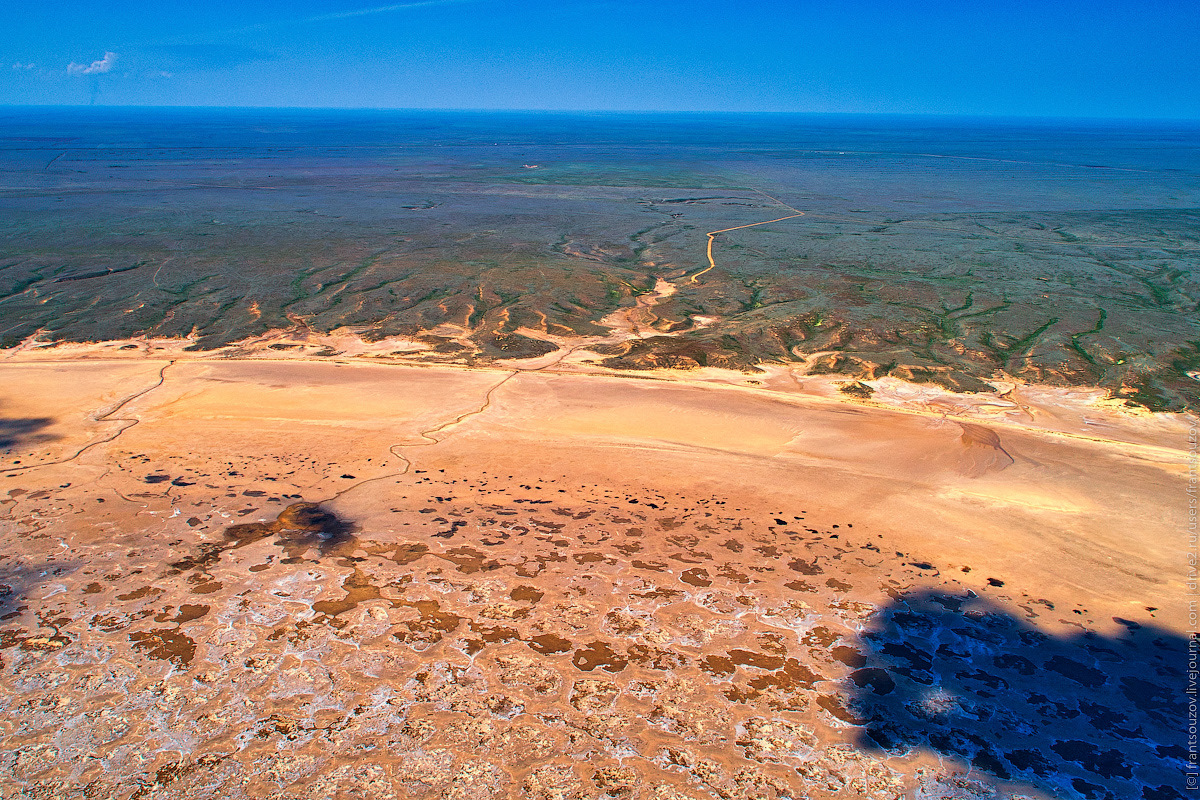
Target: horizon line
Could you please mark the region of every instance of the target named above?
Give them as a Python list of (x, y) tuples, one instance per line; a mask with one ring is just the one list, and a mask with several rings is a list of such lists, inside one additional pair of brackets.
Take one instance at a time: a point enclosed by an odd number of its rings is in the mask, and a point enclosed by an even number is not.
[(115, 104), (8, 103), (0, 105), (1, 109), (188, 110), (261, 111), (321, 111), (485, 113), (592, 115), (798, 116), (931, 118), (946, 119), (1035, 120), (1078, 121), (1200, 123), (1200, 117), (1042, 114), (1029, 113), (857, 111), (765, 110), (679, 109), (560, 108), (447, 107), (405, 106), (298, 106), (201, 104), (188, 105)]

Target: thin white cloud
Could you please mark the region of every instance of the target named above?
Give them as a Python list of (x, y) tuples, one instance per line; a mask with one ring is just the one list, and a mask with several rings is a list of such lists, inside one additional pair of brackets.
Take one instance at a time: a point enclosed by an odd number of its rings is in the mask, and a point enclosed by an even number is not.
[(12, 65), (12, 69), (15, 71), (28, 71), (34, 69), (36, 65), (35, 63), (25, 63), (17, 62)]
[(484, 0), (418, 0), (411, 2), (393, 4), (329, 13), (306, 17), (274, 20), (255, 24), (240, 28), (224, 30), (223, 34), (239, 34), (272, 29), (288, 26), (355, 18), (359, 17), (396, 12), (419, 8), (482, 2)]
[(78, 64), (72, 61), (67, 68), (67, 73), (74, 75), (86, 75), (107, 73), (112, 69), (118, 58), (118, 54), (110, 51), (105, 53), (103, 58), (95, 61), (88, 65)]
[(314, 22), (350, 18), (399, 11), (414, 8), (455, 4), (473, 1), (471, 0), (420, 0), (422, 1), (395, 4), (319, 15), (306, 18), (304, 22)]

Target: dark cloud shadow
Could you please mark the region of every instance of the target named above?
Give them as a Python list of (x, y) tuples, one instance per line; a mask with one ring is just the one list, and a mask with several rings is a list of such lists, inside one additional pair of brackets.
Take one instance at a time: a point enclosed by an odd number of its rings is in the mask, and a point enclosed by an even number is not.
[(59, 437), (44, 432), (54, 421), (52, 417), (27, 417), (23, 418), (7, 417), (0, 417), (0, 452), (9, 452), (29, 446), (55, 440)]
[(1001, 779), (1026, 782), (1064, 798), (1123, 800), (1171, 800), (1184, 797), (1187, 754), (1185, 697), (1188, 639), (1159, 629), (1114, 617), (1124, 630), (1112, 639), (1084, 629), (1070, 638), (1055, 638), (979, 596), (922, 591), (902, 595), (875, 615), (861, 639), (867, 662), (848, 679), (852, 697), (848, 709), (834, 709), (862, 727), (859, 744), (863, 749), (896, 753), (920, 747)]
[(25, 600), (36, 593), (39, 589), (59, 576), (72, 572), (80, 566), (78, 562), (50, 562), (30, 564), (7, 564), (0, 567), (0, 618), (20, 611)]
[(0, 616), (7, 615), (16, 610), (30, 585), (27, 572), (21, 569), (10, 567), (0, 567)]

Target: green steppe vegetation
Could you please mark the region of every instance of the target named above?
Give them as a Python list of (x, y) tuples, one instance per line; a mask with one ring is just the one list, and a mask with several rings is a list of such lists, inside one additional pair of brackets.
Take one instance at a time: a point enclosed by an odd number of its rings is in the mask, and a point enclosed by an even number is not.
[[(278, 328), (355, 328), (370, 340), (403, 334), (429, 343), (431, 358), (469, 363), (547, 353), (553, 345), (517, 333), (524, 327), (564, 336), (603, 335), (600, 319), (670, 279), (679, 290), (653, 308), (656, 319), (640, 340), (606, 347), (603, 364), (622, 369), (712, 366), (749, 369), (762, 362), (805, 364), (812, 371), (869, 379), (890, 375), (972, 392), (1003, 375), (1058, 385), (1101, 386), (1130, 403), (1157, 410), (1194, 408), (1200, 399), (1200, 347), (1195, 270), (1200, 253), (1200, 213), (1194, 209), (934, 213), (852, 208), (766, 184), (771, 196), (750, 187), (758, 177), (683, 163), (658, 170), (614, 164), (525, 167), (517, 161), (449, 175), (441, 168), (384, 185), (378, 175), (307, 178), (272, 165), (208, 176), (194, 187), (120, 171), (121, 192), (110, 188), (118, 165), (74, 156), (55, 160), (44, 185), (5, 195), (0, 229), (0, 346), (11, 347), (34, 335), (46, 340), (89, 341), (142, 336), (195, 338), (195, 349), (216, 349)], [(804, 217), (720, 235), (715, 244), (717, 267), (692, 283), (687, 277), (704, 267), (705, 232), (786, 214), (776, 195), (806, 212)], [(471, 330), (470, 347), (436, 329), (445, 322)]]

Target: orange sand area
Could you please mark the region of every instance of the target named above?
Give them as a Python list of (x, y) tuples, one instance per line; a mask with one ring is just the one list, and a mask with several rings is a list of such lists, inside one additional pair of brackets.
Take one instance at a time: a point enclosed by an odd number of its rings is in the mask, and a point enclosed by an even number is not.
[[(1183, 636), (1184, 598), (1188, 419), (1118, 410), (1083, 394), (1024, 387), (1006, 398), (956, 396), (883, 381), (872, 403), (842, 399), (833, 380), (706, 371), (647, 381), (608, 375), (564, 358), (545, 371), (314, 361), (128, 356), (93, 349), (19, 354), (0, 364), (0, 403), (12, 440), (0, 474), (3, 519), (6, 693), (13, 698), (61, 697), (60, 710), (22, 711), (0, 727), (15, 779), (25, 785), (124, 790), (140, 785), (182, 796), (218, 791), (225, 796), (331, 796), (370, 784), (379, 796), (686, 797), (897, 796), (946, 766), (932, 754), (871, 755), (852, 739), (844, 690), (870, 613), (905, 591), (969, 592), (1052, 637), (1123, 631), (1115, 617)], [(287, 505), (317, 502), (346, 524), (346, 535), (289, 533), (279, 524), (234, 545), (229, 525), (273, 521)], [(1049, 796), (1019, 781), (992, 781), (1004, 791)]]

